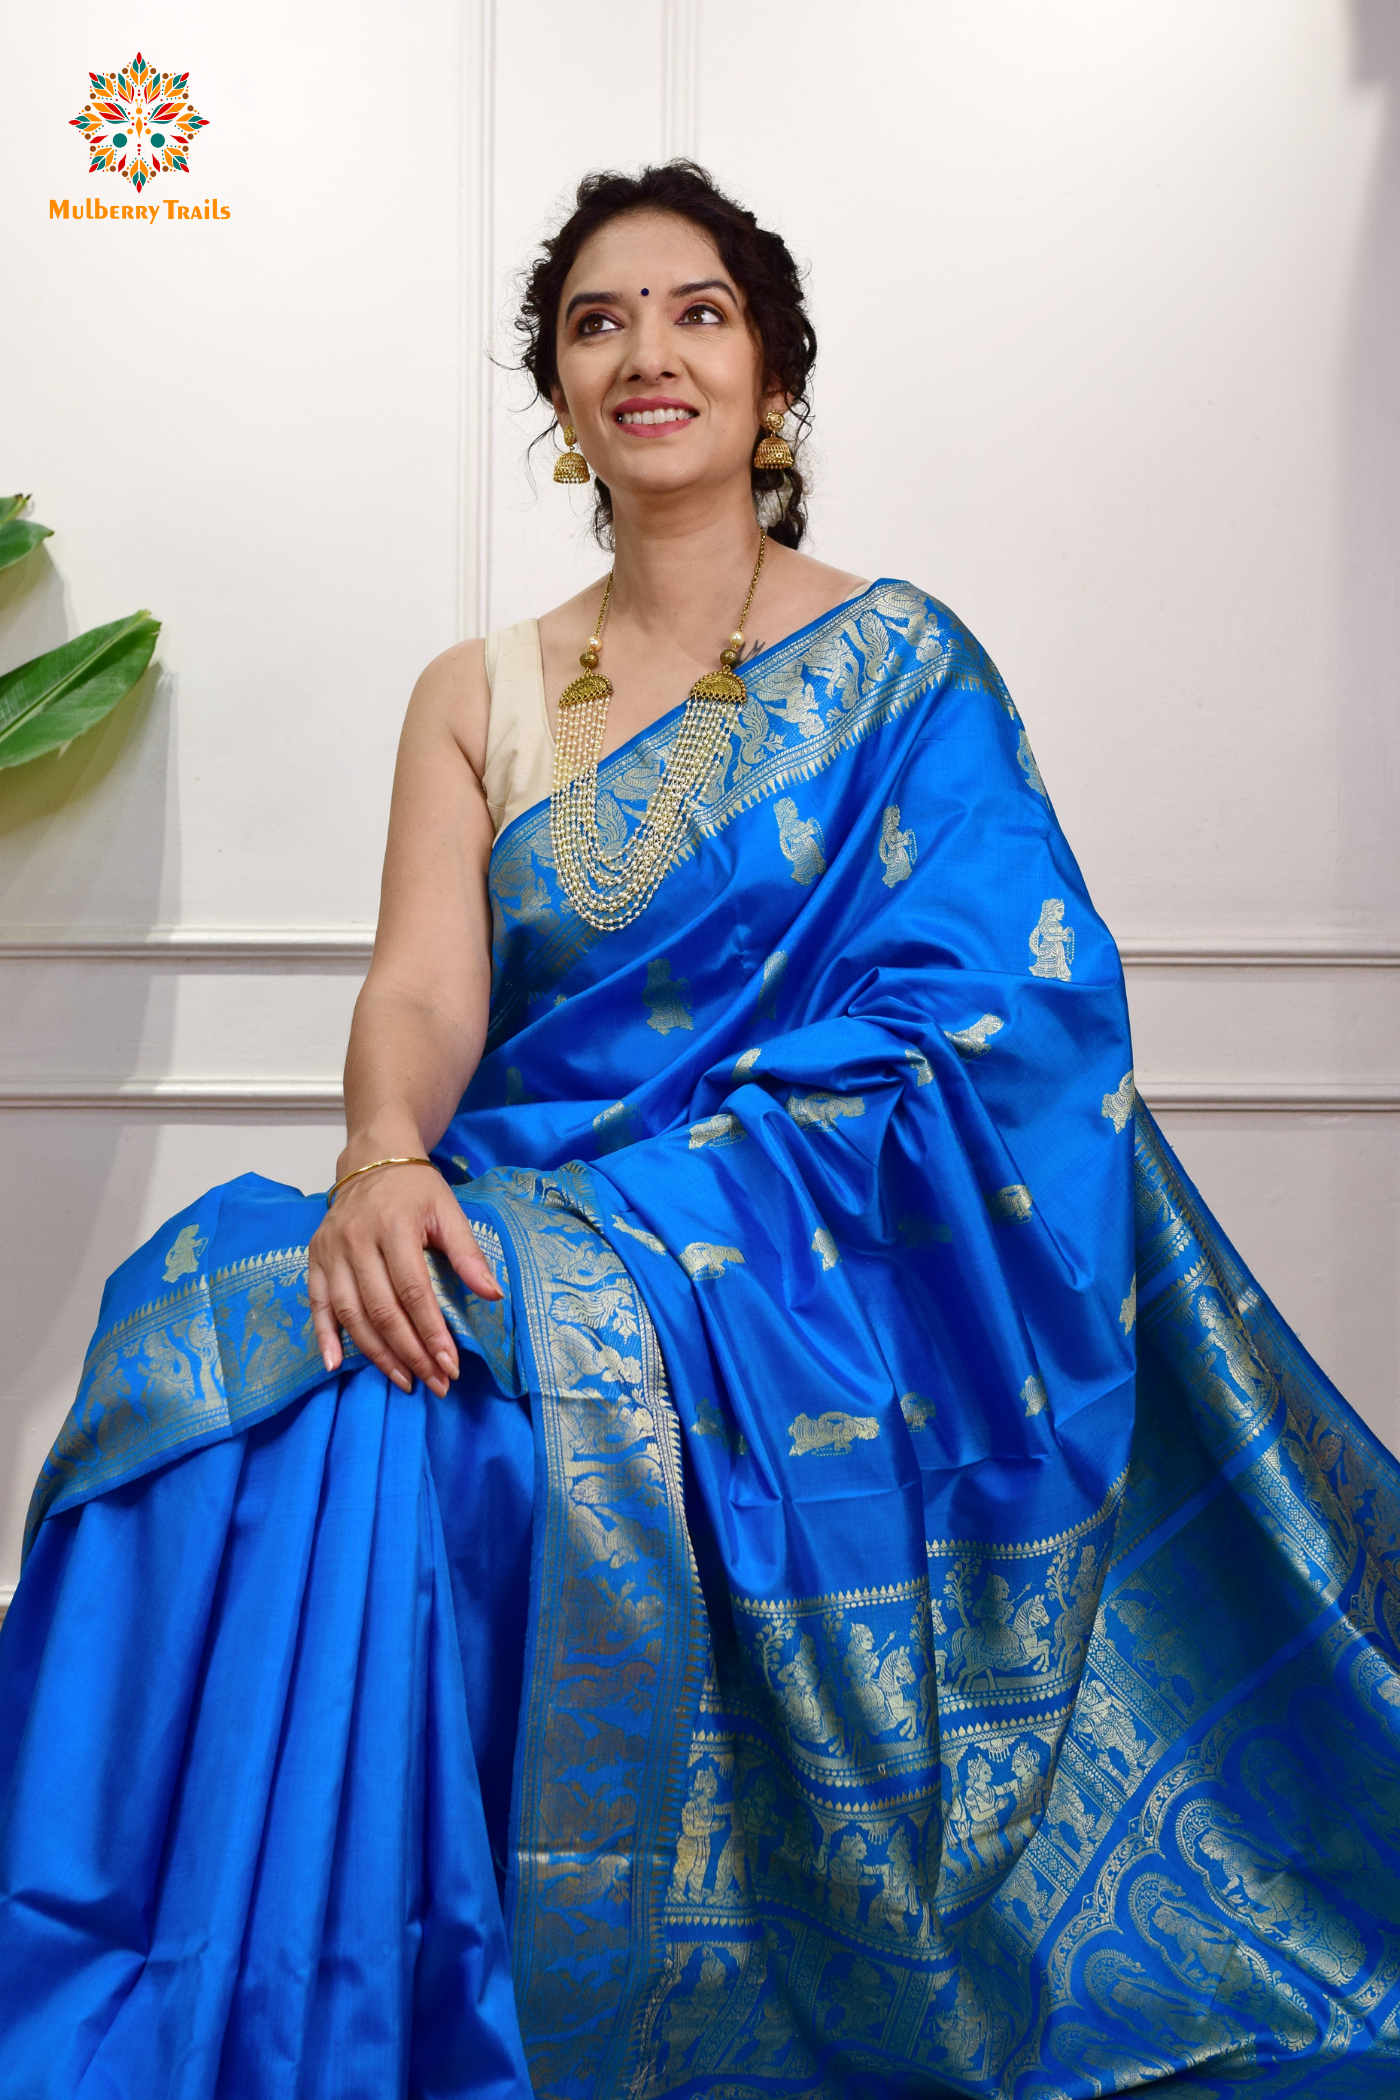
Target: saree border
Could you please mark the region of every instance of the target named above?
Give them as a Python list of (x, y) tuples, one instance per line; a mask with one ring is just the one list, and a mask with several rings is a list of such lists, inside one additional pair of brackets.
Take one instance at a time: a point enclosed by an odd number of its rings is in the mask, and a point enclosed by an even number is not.
[(539, 2100), (612, 2100), (635, 2076), (642, 2019), (664, 1961), (663, 1911), (708, 1632), (684, 1514), (680, 1432), (655, 1331), (629, 1270), (601, 1235), (583, 1176), (566, 1169), (556, 1176), (503, 1171), (518, 1194), (478, 1182), (469, 1209), (483, 1193), (506, 1250), (519, 1372), (531, 1395), (537, 1438), (537, 1496), (524, 1702), (517, 1750), (509, 1927), (521, 2027)]
[[(234, 1433), (275, 1412), (326, 1376), (316, 1345), (306, 1289), (307, 1247), (273, 1250), (215, 1269), (134, 1310), (96, 1336), (87, 1354), (77, 1396), (36, 1481), (26, 1518), (23, 1553), (27, 1557), (42, 1520), (145, 1473), (181, 1450)], [(347, 1339), (345, 1369), (365, 1361)]]
[[(1359, 1540), (1379, 1582), (1393, 1598), (1391, 1643), (1400, 1654), (1400, 1476), (1384, 1446), (1355, 1414), (1258, 1286), (1220, 1229), (1204, 1222), (1202, 1201), (1150, 1113), (1139, 1100), (1134, 1117), (1138, 1204), (1138, 1306), (1144, 1334), (1173, 1329), (1182, 1357), (1194, 1357), (1189, 1382), (1198, 1430), (1209, 1440), (1219, 1489), (1248, 1467), (1252, 1496), (1279, 1509), (1287, 1493), (1277, 1476), (1284, 1444), (1318, 1518), (1310, 1530), (1314, 1558), (1324, 1567), (1337, 1558), (1338, 1543)], [(1121, 1538), (1115, 1562), (1141, 1552), (1168, 1511), (1163, 1505), (1150, 1511), (1149, 1528)], [(1225, 1315), (1206, 1327), (1199, 1308), (1202, 1290), (1217, 1293)], [(1333, 1534), (1330, 1550), (1322, 1550), (1324, 1533)], [(1268, 1448), (1249, 1452), (1267, 1434)]]

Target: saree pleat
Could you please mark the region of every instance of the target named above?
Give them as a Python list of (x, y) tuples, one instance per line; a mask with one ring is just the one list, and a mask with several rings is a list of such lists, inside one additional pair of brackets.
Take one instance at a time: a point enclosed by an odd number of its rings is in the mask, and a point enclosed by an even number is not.
[[(5, 1825), (7, 1909), (1, 1927), (7, 2095), (111, 2100), (152, 2090), (153, 2067), (169, 2100), (254, 2093), (272, 2100), (377, 2100), (386, 2092), (519, 2097), (528, 2091), (516, 2032), (503, 1927), (475, 1774), (450, 1573), (425, 1446), (425, 1395), (406, 1401), (365, 1369), (318, 1389), (271, 1422), (76, 1510), (45, 1533), (4, 1639), (22, 1695), (6, 1708), (19, 1740)], [(23, 1704), (24, 1657), (48, 1605), (40, 1661)]]
[[(617, 2100), (1088, 2100), (1151, 2086), (1193, 2100), (1248, 2093), (1387, 2100), (1400, 2069), (1400, 1469), (1313, 1364), (1218, 1229), (1135, 1094), (1120, 962), (1054, 818), (1021, 721), (989, 659), (943, 607), (886, 581), (744, 667), (748, 694), (677, 865), (638, 920), (601, 940), (573, 914), (555, 873), (546, 805), (513, 820), (491, 859), (495, 975), (487, 1053), (436, 1153), (504, 1293), (487, 1305), (430, 1262), (464, 1370), (445, 1402), (396, 1394), (364, 1367), (326, 1379), (308, 1318), (304, 1257), (319, 1202), (246, 1176), (174, 1219), (111, 1280), (77, 1402), (34, 1491), (27, 1568), (0, 1644), (0, 2030), (21, 2100), (146, 2094)], [(599, 769), (599, 835), (614, 849), (644, 812), (677, 726), (671, 715)]]
[[(385, 1621), (408, 1658), (410, 1711), (426, 1714), (422, 1683), (432, 1571), (414, 1504), (421, 1492), (421, 1467), (402, 1466), (391, 1443), (397, 1418), (381, 1404), (356, 1408), (356, 1436), (329, 1442), (319, 1486), (315, 1534), (293, 1615), (269, 1621), (276, 1594), (262, 1597), (235, 1549), (225, 1557), (225, 1595), (237, 1592), (254, 1619), (227, 1617), (221, 1649), (234, 1658), (242, 1641), (259, 1640), (279, 1678), (264, 1693), (237, 1680), (227, 1690), (256, 1715), (277, 1716), (260, 1743), (242, 1742), (246, 1773), (257, 1772), (258, 1796), (248, 1820), (256, 1842), (249, 1890), (235, 1899), (243, 1956), (228, 1967), (237, 2002), (226, 2028), (218, 2091), (234, 2096), (257, 2082), (280, 2100), (299, 2091), (301, 2064), (357, 2060), (325, 2032), (325, 2012), (346, 1980), (356, 2005), (387, 1997), (400, 2006), (410, 1983), (420, 1926), (418, 1893), (405, 1873), (404, 1830), (363, 1815), (362, 1785), (383, 1785), (385, 1799), (412, 1815), (423, 1777), (400, 1731), (362, 1726), (363, 1685), (382, 1683)], [(381, 1893), (407, 1882), (406, 1901), (378, 1918), (367, 1946), (365, 1926), (333, 1872), (337, 1860), (354, 1859), (364, 1885)], [(378, 2083), (399, 2086), (405, 2020), (362, 2039), (362, 2059)], [(190, 1809), (212, 1838), (206, 1804), (226, 1791), (224, 1774), (191, 1769)], [(253, 1505), (246, 1512), (248, 1542), (257, 1553), (263, 1534), (285, 1530), (286, 1513)], [(189, 1845), (185, 1868), (207, 1918), (211, 1874)], [(210, 1740), (233, 1746), (239, 1736), (211, 1713)], [(417, 1550), (394, 1567), (394, 1540), (412, 1540)], [(329, 1643), (321, 1630), (342, 1615), (343, 1639)], [(324, 1398), (315, 1394), (304, 1406), (308, 1417)], [(288, 1579), (282, 1597), (293, 1599), (298, 1585)]]
[[(7, 1904), (0, 1954), (6, 1992), (8, 2076), (19, 2094), (75, 2093), (108, 2027), (140, 1976), (156, 1904), (166, 1828), (182, 1770), (194, 1681), (218, 1577), (219, 1555), (208, 1543), (222, 1540), (235, 1502), (244, 1452), (228, 1445), (162, 1479), (163, 1493), (117, 1491), (50, 1527), (41, 1535), (0, 1637), (7, 1665), (5, 1764), (11, 1804), (0, 1854)], [(61, 1832), (63, 1859), (53, 1856)]]

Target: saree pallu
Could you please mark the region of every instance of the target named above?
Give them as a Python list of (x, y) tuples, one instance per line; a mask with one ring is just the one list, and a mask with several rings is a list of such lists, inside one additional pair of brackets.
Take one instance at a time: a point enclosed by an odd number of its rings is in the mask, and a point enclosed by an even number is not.
[[(1176, 2095), (1391, 2094), (1400, 2080), (1400, 1483), (1394, 1463), (1312, 1363), (1227, 1245), (1135, 1096), (1120, 964), (1052, 814), (1023, 726), (990, 660), (942, 606), (886, 581), (745, 667), (748, 695), (677, 863), (640, 919), (603, 937), (572, 912), (553, 868), (547, 805), (508, 826), (491, 859), (496, 954), (488, 1052), (437, 1153), (506, 1295), (486, 1306), (434, 1263), (464, 1373), (445, 1401), (399, 1394), (363, 1363), (326, 1378), (307, 1318), (304, 1255), (321, 1203), (248, 1176), (183, 1212), (112, 1279), (76, 1406), (35, 1490), (29, 1564), (2, 1634), (0, 2032), (15, 2096), (534, 2094), (554, 2100), (876, 2100), (945, 2094), (1067, 2100), (1161, 2084)], [(599, 768), (599, 833), (620, 848), (653, 793), (679, 710)]]

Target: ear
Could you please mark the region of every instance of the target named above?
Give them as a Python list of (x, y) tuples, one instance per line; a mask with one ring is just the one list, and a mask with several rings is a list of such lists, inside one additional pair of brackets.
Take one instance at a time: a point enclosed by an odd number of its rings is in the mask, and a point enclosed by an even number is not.
[(550, 396), (556, 419), (561, 428), (567, 422), (571, 421), (566, 398), (561, 388), (556, 384), (551, 390)]
[(761, 423), (765, 416), (775, 409), (786, 415), (791, 408), (791, 396), (771, 382), (760, 397), (758, 408), (759, 419)]

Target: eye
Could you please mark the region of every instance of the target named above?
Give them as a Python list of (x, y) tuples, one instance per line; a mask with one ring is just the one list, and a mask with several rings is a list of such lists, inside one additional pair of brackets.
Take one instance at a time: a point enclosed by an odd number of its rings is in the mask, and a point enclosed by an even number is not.
[(576, 332), (580, 337), (597, 335), (615, 330), (618, 324), (611, 316), (602, 312), (592, 312), (583, 314), (578, 323)]
[(701, 325), (714, 325), (723, 323), (725, 316), (719, 308), (708, 302), (696, 302), (686, 309), (680, 318), (682, 325), (693, 321)]

